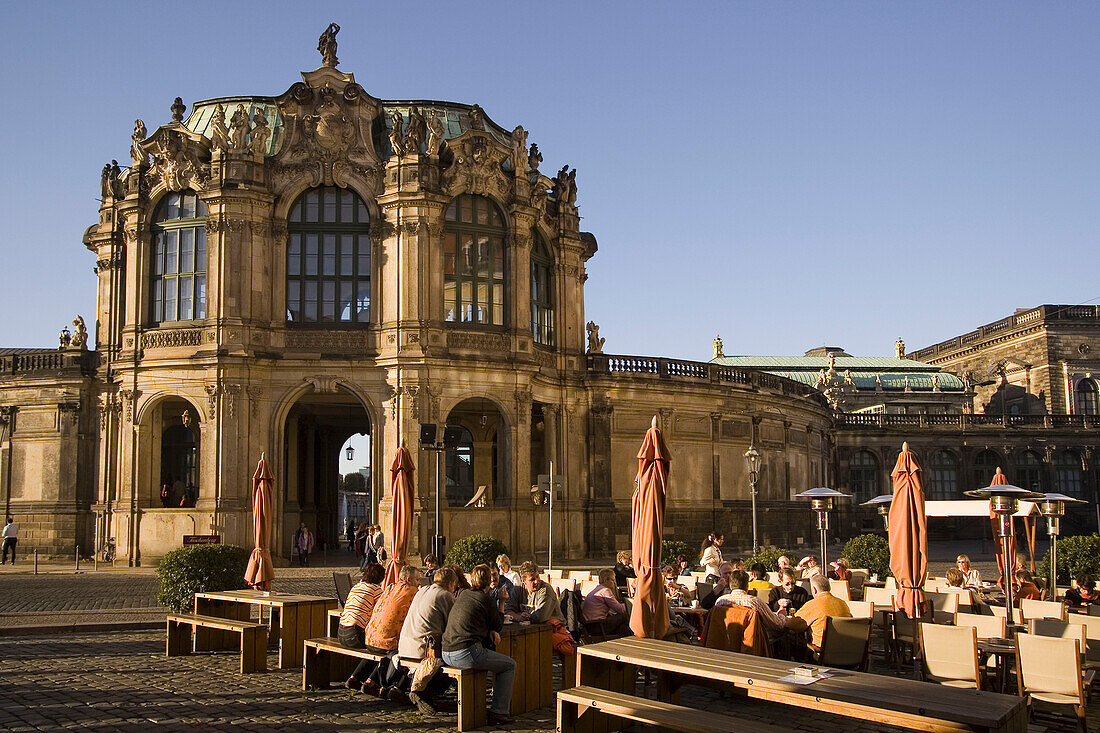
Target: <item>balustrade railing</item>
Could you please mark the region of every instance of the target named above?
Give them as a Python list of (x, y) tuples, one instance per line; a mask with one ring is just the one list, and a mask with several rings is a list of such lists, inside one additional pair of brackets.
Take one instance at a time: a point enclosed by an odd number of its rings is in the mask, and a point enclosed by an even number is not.
[(836, 415), (837, 427), (860, 428), (956, 428), (961, 429), (987, 427), (1016, 428), (1100, 428), (1100, 416), (1084, 415), (1002, 415), (980, 414), (916, 414), (851, 413)]
[(799, 396), (815, 396), (821, 394), (812, 388), (799, 382), (763, 372), (747, 369), (730, 367), (708, 362), (699, 362), (653, 357), (601, 354), (588, 354), (587, 366), (590, 373), (609, 375), (650, 375), (660, 379), (679, 380), (690, 380), (743, 385), (749, 387), (772, 390), (785, 394)]

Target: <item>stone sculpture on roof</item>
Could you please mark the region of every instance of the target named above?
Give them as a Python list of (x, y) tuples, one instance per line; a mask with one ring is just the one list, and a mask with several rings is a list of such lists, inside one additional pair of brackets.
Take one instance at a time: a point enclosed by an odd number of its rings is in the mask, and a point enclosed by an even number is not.
[(251, 131), (249, 147), (250, 152), (254, 155), (263, 155), (266, 151), (267, 144), (271, 134), (271, 130), (267, 123), (265, 112), (262, 108), (256, 110), (253, 116), (253, 121), (255, 124)]
[(215, 106), (210, 126), (212, 150), (228, 151), (230, 147), (229, 131), (226, 123), (224, 107), (220, 104)]
[(427, 136), (427, 155), (438, 155), (440, 149), (440, 145), (443, 140), (444, 134), (444, 128), (438, 114), (435, 110), (429, 110), (426, 118)]
[(132, 166), (135, 168), (143, 167), (148, 165), (148, 155), (141, 145), (147, 135), (147, 130), (145, 124), (140, 118), (134, 121), (134, 129), (132, 135), (131, 156)]
[(322, 57), (322, 67), (334, 68), (338, 65), (336, 36), (341, 27), (333, 21), (320, 36), (317, 48)]
[(410, 108), (409, 114), (409, 118), (404, 138), (404, 148), (407, 153), (411, 154), (415, 154), (419, 153), (420, 147), (424, 141), (426, 136), (426, 123), (424, 117), (415, 105)]
[(399, 156), (404, 154), (404, 147), (402, 131), (402, 127), (404, 123), (403, 118), (400, 112), (395, 110), (391, 116), (392, 128), (390, 134), (390, 140), (394, 155)]
[(512, 163), (514, 169), (517, 175), (524, 173), (526, 165), (528, 161), (527, 146), (526, 142), (528, 137), (528, 132), (521, 126), (517, 126), (512, 133), (512, 142), (513, 146)]
[(248, 116), (243, 104), (238, 104), (230, 120), (230, 139), (232, 151), (241, 152), (247, 151), (246, 139), (250, 128)]
[(588, 336), (588, 352), (593, 354), (602, 353), (605, 339), (599, 336), (599, 327), (594, 321), (589, 321), (586, 325), (586, 329)]
[(527, 164), (528, 168), (537, 173), (540, 165), (543, 160), (543, 156), (539, 150), (537, 144), (532, 143), (529, 150)]

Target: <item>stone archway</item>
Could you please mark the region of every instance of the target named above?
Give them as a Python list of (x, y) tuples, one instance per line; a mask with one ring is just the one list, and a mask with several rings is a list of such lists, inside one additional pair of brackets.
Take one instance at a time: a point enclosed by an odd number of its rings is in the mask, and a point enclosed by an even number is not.
[(448, 507), (463, 507), (476, 496), (481, 486), (487, 487), (485, 497), (488, 506), (502, 507), (512, 504), (513, 491), (510, 468), (509, 438), (508, 427), (503, 414), (495, 402), (484, 398), (467, 398), (454, 406), (447, 417), (446, 426), (447, 447), (445, 451), (445, 496)]

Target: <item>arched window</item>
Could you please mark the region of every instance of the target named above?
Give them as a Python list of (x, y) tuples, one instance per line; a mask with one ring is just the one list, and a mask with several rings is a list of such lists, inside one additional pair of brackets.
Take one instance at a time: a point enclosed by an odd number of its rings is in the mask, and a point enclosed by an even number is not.
[(996, 472), (996, 468), (1001, 465), (999, 456), (996, 452), (987, 449), (980, 452), (974, 457), (973, 468), (974, 473), (973, 480), (974, 484), (972, 488), (979, 488), (989, 486)]
[(486, 197), (464, 194), (455, 198), (446, 210), (444, 236), (444, 308), (445, 320), (503, 326), (505, 303), (505, 241), (507, 230), (504, 217), (494, 202)]
[(852, 455), (849, 461), (849, 489), (854, 498), (853, 503), (862, 503), (880, 494), (881, 480), (878, 460), (871, 451), (861, 450)]
[(1016, 458), (1015, 482), (1019, 487), (1035, 491), (1042, 491), (1042, 462), (1039, 456), (1032, 451), (1025, 451)]
[(1091, 379), (1083, 379), (1078, 382), (1076, 389), (1076, 413), (1084, 415), (1095, 415), (1100, 414), (1100, 403), (1098, 403), (1098, 395), (1096, 383)]
[(531, 317), (533, 337), (536, 343), (548, 346), (555, 346), (554, 301), (554, 261), (549, 249), (537, 230), (532, 231), (531, 268)]
[(152, 324), (205, 318), (206, 272), (206, 252), (205, 229), (206, 206), (193, 191), (187, 190), (180, 192), (169, 192), (161, 201), (155, 210), (151, 229), (152, 241), (150, 320)]
[(1083, 481), (1082, 476), (1082, 466), (1079, 456), (1072, 451), (1065, 450), (1058, 453), (1055, 460), (1055, 490), (1072, 497), (1080, 498)]
[(286, 303), (288, 323), (369, 323), (370, 317), (371, 241), (369, 235), (369, 213), (365, 203), (353, 190), (334, 187), (322, 187), (306, 190), (293, 205), (288, 220)]
[(955, 499), (958, 494), (958, 461), (953, 454), (944, 449), (932, 454), (928, 498), (934, 500)]
[(198, 495), (198, 448), (194, 433), (189, 427), (177, 424), (166, 428), (162, 434), (161, 447), (161, 484), (168, 486), (167, 496), (161, 496), (165, 507), (193, 506)]
[(449, 506), (464, 506), (474, 496), (474, 451), (473, 436), (469, 430), (463, 426), (456, 426), (448, 425), (447, 429), (456, 429), (460, 432), (456, 442), (447, 448), (446, 457), (445, 492)]

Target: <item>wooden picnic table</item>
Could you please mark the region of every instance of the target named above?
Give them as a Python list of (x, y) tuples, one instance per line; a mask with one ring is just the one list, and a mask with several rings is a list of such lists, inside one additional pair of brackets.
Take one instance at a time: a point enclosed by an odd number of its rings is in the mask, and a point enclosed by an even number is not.
[(801, 685), (779, 681), (790, 674), (793, 662), (643, 638), (627, 638), (579, 647), (579, 684), (633, 695), (638, 668), (656, 671), (658, 677), (656, 687), (663, 702), (677, 703), (682, 684), (698, 684), (737, 692), (748, 697), (919, 730), (944, 732), (975, 731), (1000, 731), (1021, 733), (1027, 729), (1027, 710), (1024, 698), (981, 691), (958, 689), (911, 680), (851, 671), (833, 670), (836, 676)]
[(501, 632), (501, 642), (495, 651), (510, 657), (516, 661), (516, 670), (510, 714), (517, 715), (550, 705), (554, 702), (553, 683), (553, 657), (552, 630), (549, 624), (536, 624), (513, 622), (504, 624)]
[[(195, 593), (195, 614), (241, 620), (250, 620), (253, 606), (267, 606), (271, 608), (269, 640), (279, 640), (278, 668), (302, 667), (304, 639), (325, 636), (327, 611), (338, 604), (335, 598), (250, 590)], [(223, 632), (211, 631), (201, 643), (196, 634), (196, 651), (233, 648), (233, 638), (221, 638)]]

